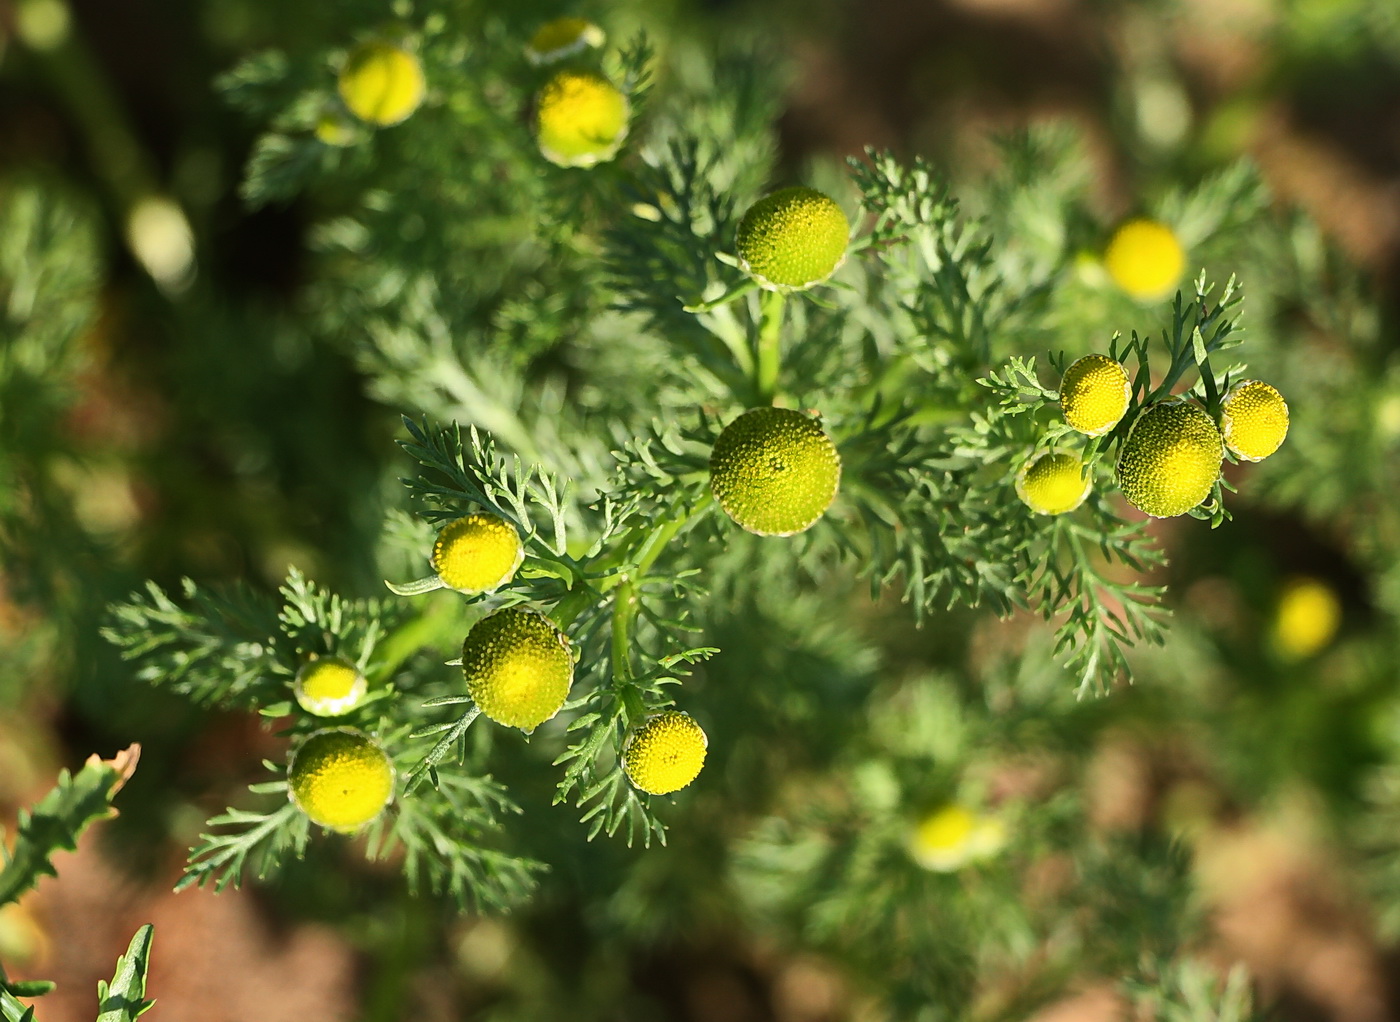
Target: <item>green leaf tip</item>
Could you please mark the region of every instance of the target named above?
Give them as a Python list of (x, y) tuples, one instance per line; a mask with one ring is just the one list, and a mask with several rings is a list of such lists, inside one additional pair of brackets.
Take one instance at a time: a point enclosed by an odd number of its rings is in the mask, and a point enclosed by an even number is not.
[(50, 859), (57, 850), (73, 850), (81, 833), (90, 823), (114, 815), (111, 800), (132, 775), (139, 760), (140, 746), (134, 744), (107, 761), (92, 755), (77, 774), (61, 773), (57, 785), (28, 811), (21, 811), (14, 846), (0, 874), (0, 905), (11, 902), (45, 875), (56, 875)]
[(133, 937), (125, 954), (118, 958), (111, 982), (98, 981), (99, 1013), (97, 1022), (132, 1022), (150, 1008), (155, 1002), (144, 997), (154, 927), (147, 923), (139, 929)]

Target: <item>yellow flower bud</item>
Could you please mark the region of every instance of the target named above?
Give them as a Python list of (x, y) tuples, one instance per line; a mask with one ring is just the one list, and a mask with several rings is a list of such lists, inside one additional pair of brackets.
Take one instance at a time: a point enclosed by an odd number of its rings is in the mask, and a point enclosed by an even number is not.
[(1274, 453), (1285, 439), (1289, 424), (1289, 413), (1287, 405), (1279, 392), (1268, 384), (1255, 380), (1238, 382), (1229, 389), (1222, 402), (1221, 428), (1226, 447), (1238, 457), (1251, 461), (1260, 461)]
[(290, 798), (312, 822), (338, 831), (353, 831), (376, 818), (392, 798), (395, 774), (391, 761), (381, 745), (369, 735), (351, 728), (332, 728), (318, 731), (306, 738), (293, 754), (288, 773)]
[(961, 804), (949, 804), (922, 818), (912, 829), (908, 839), (908, 847), (911, 857), (921, 866), (932, 871), (951, 872), (977, 861), (993, 857), (1001, 851), (1006, 841), (1005, 829), (1000, 820), (994, 817), (976, 813)]
[(624, 765), (627, 776), (638, 789), (653, 794), (667, 794), (684, 788), (696, 778), (701, 770), (706, 756), (708, 738), (700, 727), (687, 713), (671, 710), (651, 717), (631, 735), (624, 753)]
[(342, 656), (314, 657), (303, 665), (297, 674), (294, 683), (294, 694), (297, 702), (306, 712), (319, 716), (338, 716), (350, 712), (363, 700), (367, 689), (366, 678), (351, 661)]
[(1044, 451), (1026, 463), (1018, 473), (1015, 482), (1016, 491), (1021, 500), (1034, 512), (1045, 515), (1058, 515), (1074, 510), (1082, 504), (1091, 489), (1091, 479), (1081, 459), (1070, 453)]
[(380, 127), (392, 126), (408, 118), (422, 102), (426, 87), (421, 65), (414, 55), (403, 49), (385, 42), (370, 42), (356, 48), (349, 56), (339, 76), (338, 87), (341, 98), (349, 111), (362, 121)]
[(722, 431), (713, 446), (710, 462), (710, 479), (713, 495), (727, 515), (744, 529), (762, 536), (788, 536), (804, 531), (817, 521), (831, 504), (839, 487), (840, 459), (834, 444), (815, 419), (799, 411), (763, 406), (741, 414)]
[(1275, 648), (1284, 659), (1293, 661), (1306, 659), (1318, 653), (1332, 641), (1341, 623), (1342, 609), (1336, 593), (1324, 583), (1315, 578), (1294, 578), (1283, 587), (1273, 623), (1272, 640)]
[(541, 89), (536, 100), (537, 141), (544, 158), (562, 167), (587, 167), (610, 160), (616, 155), (628, 133), (630, 106), (627, 96), (603, 75), (591, 70), (576, 68), (565, 68), (556, 72)]
[(500, 516), (486, 512), (478, 512), (454, 520), (440, 530), (435, 541), (430, 560), (431, 567), (445, 586), (466, 594), (491, 592), (510, 582), (524, 558), (524, 546), (515, 527)]
[(1175, 233), (1166, 224), (1148, 219), (1133, 219), (1122, 224), (1110, 240), (1103, 260), (1108, 274), (1122, 290), (1138, 301), (1153, 302), (1169, 296), (1176, 288), (1185, 269), (1185, 253)]
[(839, 205), (827, 195), (809, 187), (789, 187), (772, 193), (752, 205), (740, 221), (737, 236), (737, 253), (742, 268), (767, 289), (789, 291), (806, 289), (828, 279), (845, 259), (851, 226)]
[(467, 634), (462, 651), (462, 666), (469, 694), (488, 719), (529, 732), (555, 715), (562, 708), (572, 683), (574, 662), (569, 641), (548, 617), (536, 610), (517, 606), (498, 610), (478, 621)]
[(1222, 438), (1213, 421), (1198, 405), (1184, 400), (1169, 400), (1146, 409), (1136, 419), (1122, 448), (1117, 466), (1117, 479), (1122, 492), (1131, 504), (1153, 517), (1172, 517), (1186, 513), (1206, 499), (1219, 475), (1224, 452)]
[(1103, 354), (1090, 354), (1078, 359), (1067, 368), (1062, 378), (1060, 392), (1060, 404), (1066, 422), (1072, 429), (1089, 436), (1100, 436), (1110, 431), (1124, 417), (1131, 399), (1132, 388), (1128, 374), (1122, 364)]

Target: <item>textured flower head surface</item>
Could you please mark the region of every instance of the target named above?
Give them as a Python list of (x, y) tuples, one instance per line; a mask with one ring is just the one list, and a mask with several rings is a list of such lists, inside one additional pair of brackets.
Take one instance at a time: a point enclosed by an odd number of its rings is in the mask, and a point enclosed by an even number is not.
[(1289, 427), (1289, 409), (1282, 396), (1274, 387), (1257, 380), (1246, 380), (1233, 385), (1222, 401), (1221, 429), (1226, 447), (1238, 457), (1251, 461), (1260, 461), (1274, 453), (1284, 441)]
[(1183, 400), (1171, 400), (1154, 405), (1142, 412), (1135, 421), (1121, 450), (1116, 471), (1120, 489), (1131, 504), (1152, 517), (1172, 517), (1186, 513), (1206, 499), (1218, 478), (1224, 453), (1223, 440), (1211, 417), (1196, 404)]
[(671, 710), (651, 717), (632, 734), (624, 754), (624, 765), (627, 776), (638, 789), (653, 794), (667, 794), (684, 788), (696, 778), (701, 770), (706, 756), (708, 738), (700, 727), (687, 713)]
[(381, 745), (367, 733), (350, 728), (330, 728), (312, 733), (294, 752), (288, 771), (290, 799), (312, 822), (338, 831), (353, 831), (377, 817), (392, 797), (395, 777), (392, 763)]
[(841, 466), (836, 447), (814, 418), (796, 410), (762, 406), (741, 414), (722, 431), (713, 446), (710, 462), (711, 491), (725, 513), (742, 528), (762, 536), (788, 536), (804, 531), (817, 521), (832, 503), (839, 485)]
[(1127, 371), (1121, 363), (1104, 354), (1091, 354), (1079, 358), (1066, 369), (1061, 381), (1060, 404), (1065, 421), (1072, 429), (1089, 436), (1100, 436), (1112, 430), (1127, 412), (1131, 398), (1132, 388)]
[(1022, 501), (1034, 512), (1045, 515), (1057, 515), (1072, 511), (1081, 505), (1091, 490), (1091, 479), (1081, 459), (1070, 453), (1044, 451), (1032, 459), (1018, 472), (1015, 483), (1016, 492)]
[(361, 121), (380, 127), (392, 126), (406, 120), (420, 105), (425, 93), (425, 80), (420, 62), (413, 54), (397, 46), (382, 41), (363, 44), (350, 54), (339, 76), (338, 89), (345, 106)]
[(798, 186), (778, 190), (759, 200), (742, 216), (737, 233), (737, 252), (742, 268), (768, 289), (789, 291), (805, 289), (826, 280), (844, 260), (849, 240), (850, 225), (839, 205), (827, 195), (812, 188)]
[(1104, 255), (1104, 265), (1110, 277), (1124, 292), (1140, 302), (1154, 302), (1171, 294), (1181, 279), (1185, 266), (1185, 252), (1175, 232), (1166, 224), (1148, 219), (1132, 219), (1122, 224), (1111, 238)]
[(1292, 579), (1283, 587), (1275, 614), (1271, 637), (1275, 649), (1283, 659), (1294, 661), (1306, 659), (1321, 651), (1333, 640), (1341, 623), (1342, 606), (1334, 590), (1325, 583), (1315, 578), (1300, 577)]
[(580, 17), (566, 16), (551, 20), (540, 27), (531, 38), (526, 47), (526, 56), (533, 63), (538, 65), (550, 63), (602, 46), (605, 41), (605, 34), (600, 27)]
[(498, 610), (475, 623), (463, 643), (462, 666), (469, 695), (489, 720), (529, 732), (554, 716), (562, 708), (573, 680), (574, 661), (569, 641), (547, 616), (536, 610), (518, 606)]
[(626, 95), (606, 77), (596, 71), (580, 68), (565, 68), (556, 72), (544, 85), (537, 96), (536, 113), (537, 143), (546, 159), (562, 167), (587, 167), (610, 160), (616, 155), (628, 133), (630, 105)]
[(922, 818), (911, 830), (908, 840), (909, 853), (915, 862), (926, 869), (939, 872), (951, 872), (971, 863), (993, 857), (1001, 851), (1006, 841), (1005, 828), (1000, 820), (988, 815), (976, 813), (961, 804), (949, 804)]
[(366, 679), (353, 662), (343, 657), (335, 656), (313, 657), (305, 663), (297, 673), (293, 687), (296, 700), (303, 710), (316, 716), (338, 716), (350, 712), (363, 701), (367, 688)]
[(515, 527), (500, 516), (487, 512), (478, 512), (454, 520), (440, 530), (435, 541), (430, 560), (432, 569), (447, 587), (469, 595), (494, 590), (510, 582), (524, 558), (524, 546)]

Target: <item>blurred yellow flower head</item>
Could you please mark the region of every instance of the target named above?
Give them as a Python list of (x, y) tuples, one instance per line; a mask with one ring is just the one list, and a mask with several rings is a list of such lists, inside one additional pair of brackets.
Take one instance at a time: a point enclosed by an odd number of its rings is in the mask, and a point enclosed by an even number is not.
[(1147, 219), (1133, 219), (1122, 224), (1111, 238), (1104, 255), (1104, 265), (1110, 277), (1124, 292), (1140, 302), (1152, 302), (1167, 297), (1176, 288), (1185, 268), (1185, 252), (1175, 233), (1164, 223)]
[(1289, 580), (1283, 587), (1275, 613), (1271, 637), (1275, 649), (1284, 659), (1293, 661), (1305, 659), (1319, 652), (1329, 644), (1335, 636), (1341, 623), (1341, 604), (1335, 592), (1325, 583), (1315, 578), (1300, 577)]
[(955, 803), (944, 806), (924, 817), (911, 829), (908, 839), (909, 853), (916, 863), (926, 869), (939, 872), (952, 872), (972, 863), (994, 857), (1004, 848), (1006, 841), (1005, 829), (1001, 819), (987, 814), (976, 813), (962, 804)]

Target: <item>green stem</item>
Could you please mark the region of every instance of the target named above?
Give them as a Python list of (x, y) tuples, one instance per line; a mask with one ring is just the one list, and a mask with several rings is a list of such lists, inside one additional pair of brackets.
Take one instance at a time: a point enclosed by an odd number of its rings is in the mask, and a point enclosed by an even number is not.
[(432, 749), (414, 769), (406, 782), (404, 791), (405, 795), (411, 794), (414, 790), (437, 764), (446, 757), (453, 747), (462, 737), (481, 712), (479, 707), (473, 705), (435, 745)]
[(776, 397), (781, 364), (781, 329), (784, 307), (785, 294), (780, 291), (764, 291), (761, 300), (761, 316), (755, 344), (755, 389), (758, 405), (770, 405)]

